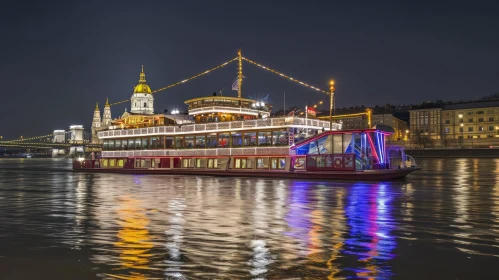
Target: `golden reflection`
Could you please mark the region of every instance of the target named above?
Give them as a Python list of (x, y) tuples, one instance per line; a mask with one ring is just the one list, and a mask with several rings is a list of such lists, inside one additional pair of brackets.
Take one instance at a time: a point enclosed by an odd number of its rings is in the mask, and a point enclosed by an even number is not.
[(145, 270), (149, 269), (149, 265), (152, 254), (149, 252), (153, 247), (147, 226), (149, 224), (149, 220), (144, 212), (146, 209), (142, 207), (140, 201), (130, 197), (126, 197), (120, 200), (120, 207), (117, 212), (119, 219), (118, 223), (121, 227), (117, 234), (119, 241), (114, 244), (120, 254), (119, 258), (121, 267), (119, 270), (129, 270), (131, 274), (127, 276), (119, 275), (109, 275), (120, 279), (139, 280), (148, 278), (142, 272), (130, 271), (131, 269), (140, 270)]

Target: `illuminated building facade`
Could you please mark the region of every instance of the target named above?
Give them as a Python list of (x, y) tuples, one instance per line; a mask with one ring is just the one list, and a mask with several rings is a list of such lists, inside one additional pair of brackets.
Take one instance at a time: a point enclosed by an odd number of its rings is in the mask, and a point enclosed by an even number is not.
[(372, 116), (373, 125), (382, 124), (390, 126), (394, 129), (395, 133), (391, 135), (388, 139), (391, 140), (400, 140), (407, 139), (408, 135), (408, 126), (406, 122), (396, 117), (391, 114), (376, 114)]
[(490, 101), (488, 102), (477, 102), (446, 105), (446, 106), (443, 112), (442, 122), (443, 130), (443, 136), (447, 139), (472, 138), (494, 138), (499, 137), (499, 101)]

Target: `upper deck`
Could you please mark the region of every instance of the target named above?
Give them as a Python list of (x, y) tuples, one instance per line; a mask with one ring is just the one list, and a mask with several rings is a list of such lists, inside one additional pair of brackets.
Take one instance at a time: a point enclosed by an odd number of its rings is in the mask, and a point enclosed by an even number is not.
[[(317, 130), (329, 130), (329, 122), (315, 119), (310, 119), (295, 117), (281, 117), (277, 118), (270, 118), (239, 121), (231, 121), (211, 123), (161, 126), (132, 129), (121, 129), (101, 131), (98, 135), (100, 139), (111, 139), (129, 137), (140, 137), (158, 135), (174, 136), (181, 135), (191, 135), (207, 133), (214, 133), (230, 131), (270, 130), (274, 129), (290, 127)], [(341, 130), (341, 124), (337, 123), (333, 123), (332, 130)]]

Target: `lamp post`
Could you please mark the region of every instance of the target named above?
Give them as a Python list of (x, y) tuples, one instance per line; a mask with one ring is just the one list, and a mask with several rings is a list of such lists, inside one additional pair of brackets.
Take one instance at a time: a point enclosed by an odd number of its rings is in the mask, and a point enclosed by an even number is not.
[(464, 140), (463, 134), (464, 128), (464, 124), (462, 123), (460, 123), (461, 139), (461, 145), (460, 145), (462, 149), (462, 145)]
[(330, 83), (330, 115), (329, 113), (330, 119), (330, 132), (332, 129), (332, 115), (334, 103), (333, 104), (335, 88), (334, 85), (334, 80), (331, 80)]

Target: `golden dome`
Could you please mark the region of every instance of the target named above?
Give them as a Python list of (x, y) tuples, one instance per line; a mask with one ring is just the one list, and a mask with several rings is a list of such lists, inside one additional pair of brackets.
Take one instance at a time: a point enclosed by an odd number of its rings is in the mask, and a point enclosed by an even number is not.
[(143, 65), (142, 66), (142, 72), (140, 73), (139, 84), (136, 85), (134, 89), (134, 93), (141, 93), (150, 94), (152, 93), (150, 88), (146, 83), (145, 75)]

